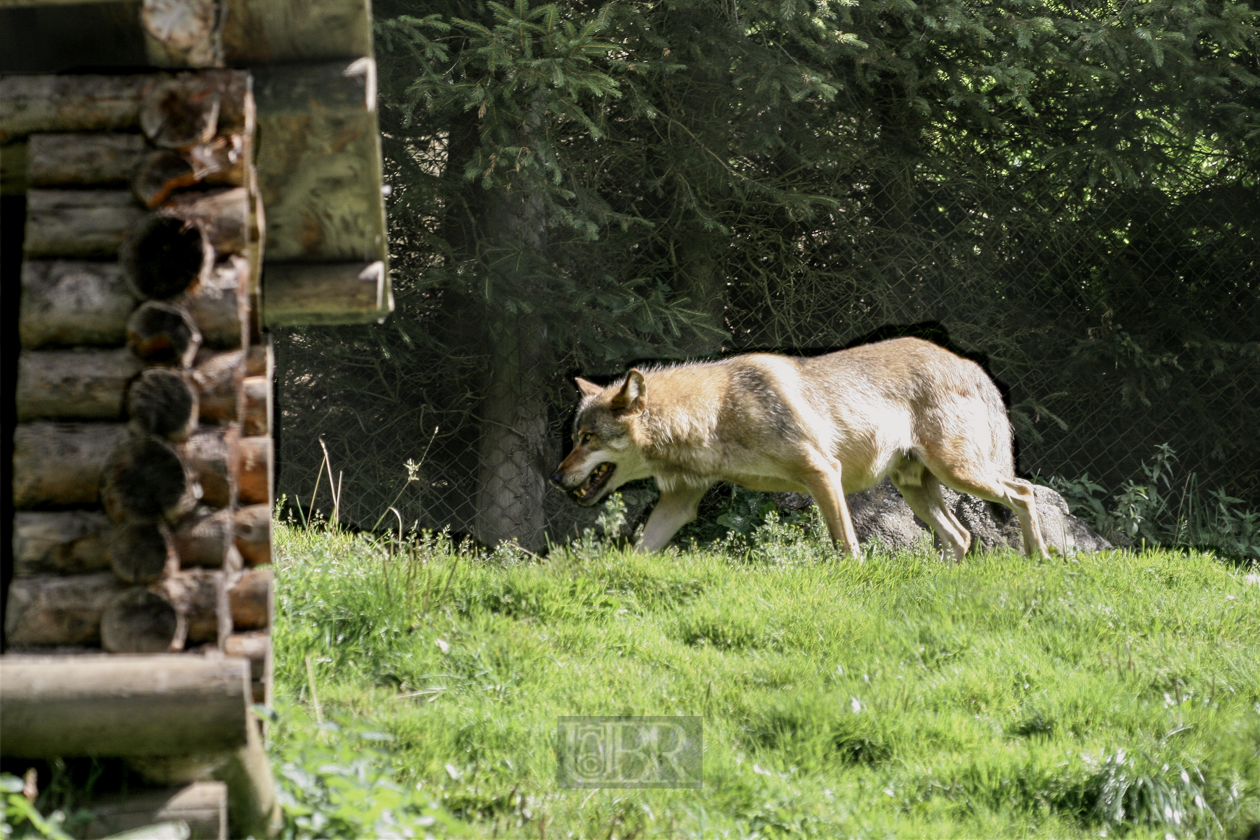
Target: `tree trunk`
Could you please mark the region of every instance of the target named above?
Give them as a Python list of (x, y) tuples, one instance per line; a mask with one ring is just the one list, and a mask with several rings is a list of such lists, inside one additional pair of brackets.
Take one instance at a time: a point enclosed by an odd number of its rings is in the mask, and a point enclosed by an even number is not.
[[(474, 527), (477, 538), (489, 546), (514, 539), (530, 551), (540, 549), (544, 543), (545, 460), (547, 428), (547, 355), (545, 326), (541, 318), (504, 311), (498, 300), (490, 299), (491, 316), (487, 318), (489, 359), (481, 417), (477, 505)], [(505, 190), (491, 199), (486, 215), (487, 229), (496, 244), (488, 259), (506, 298), (519, 299), (537, 296), (535, 275), (547, 242), (546, 214), (540, 187), (523, 178), (512, 191)]]

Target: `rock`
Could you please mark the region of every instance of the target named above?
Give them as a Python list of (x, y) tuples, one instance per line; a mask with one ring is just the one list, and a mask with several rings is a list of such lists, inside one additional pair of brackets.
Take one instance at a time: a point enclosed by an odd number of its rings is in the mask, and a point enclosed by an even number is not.
[[(916, 517), (889, 479), (872, 488), (846, 497), (859, 542), (865, 544), (876, 538), (886, 547), (895, 550), (915, 549), (929, 528)], [(1017, 516), (1005, 506), (943, 488), (945, 502), (972, 536), (972, 552), (1009, 548), (1016, 551), (1023, 551), (1022, 536)], [(1034, 485), (1043, 538), (1049, 548), (1063, 555), (1108, 550), (1114, 547), (1079, 518), (1071, 515), (1062, 496), (1049, 487)], [(801, 510), (813, 503), (803, 494), (777, 494), (776, 499), (780, 510)], [(940, 544), (933, 534), (934, 543), (940, 548)]]

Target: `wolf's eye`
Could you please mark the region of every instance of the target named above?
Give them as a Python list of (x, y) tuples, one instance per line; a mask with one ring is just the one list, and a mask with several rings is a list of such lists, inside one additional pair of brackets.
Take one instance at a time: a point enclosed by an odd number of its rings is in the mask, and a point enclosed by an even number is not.
[(594, 438), (594, 435), (590, 432), (584, 431), (579, 433), (578, 440), (579, 445), (585, 446), (591, 442)]

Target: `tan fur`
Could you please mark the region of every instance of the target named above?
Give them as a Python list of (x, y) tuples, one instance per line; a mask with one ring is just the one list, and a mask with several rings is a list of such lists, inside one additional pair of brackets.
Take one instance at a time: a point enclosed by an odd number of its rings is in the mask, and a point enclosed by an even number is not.
[[(694, 519), (702, 494), (716, 481), (729, 481), (755, 490), (808, 492), (816, 500), (837, 548), (857, 556), (858, 544), (844, 496), (871, 487), (888, 475), (916, 514), (931, 526), (957, 560), (966, 554), (972, 538), (941, 498), (940, 484), (1010, 507), (1020, 519), (1026, 552), (1046, 557), (1031, 485), (1015, 476), (1010, 425), (997, 388), (979, 366), (929, 342), (903, 337), (807, 359), (754, 353), (718, 361), (632, 371), (607, 388), (577, 379), (583, 397), (575, 420), (574, 447), (551, 478), (583, 504), (595, 504), (626, 481), (654, 477), (662, 495), (647, 522), (639, 547), (650, 552), (661, 549), (681, 527)], [(604, 484), (588, 483), (610, 467), (614, 468)]]

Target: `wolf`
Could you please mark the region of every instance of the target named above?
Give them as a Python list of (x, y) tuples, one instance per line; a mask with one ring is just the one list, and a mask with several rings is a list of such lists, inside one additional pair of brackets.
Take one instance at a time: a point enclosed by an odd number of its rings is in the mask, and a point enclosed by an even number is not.
[(889, 477), (916, 515), (931, 527), (954, 559), (961, 562), (971, 545), (971, 535), (944, 502), (940, 485), (1008, 506), (1019, 518), (1026, 554), (1047, 558), (1032, 485), (1015, 475), (1012, 431), (998, 388), (980, 366), (928, 341), (907, 336), (812, 357), (754, 353), (713, 361), (632, 370), (606, 388), (577, 377), (581, 398), (572, 430), (573, 447), (550, 479), (581, 505), (593, 506), (626, 482), (652, 477), (660, 490), (660, 500), (650, 514), (637, 547), (643, 551), (660, 551), (681, 527), (695, 519), (701, 496), (717, 481), (728, 481), (758, 491), (808, 493), (816, 500), (836, 549), (860, 559), (859, 546), (845, 498)]

